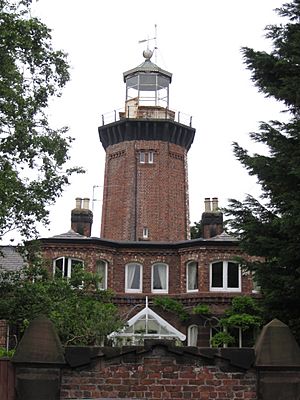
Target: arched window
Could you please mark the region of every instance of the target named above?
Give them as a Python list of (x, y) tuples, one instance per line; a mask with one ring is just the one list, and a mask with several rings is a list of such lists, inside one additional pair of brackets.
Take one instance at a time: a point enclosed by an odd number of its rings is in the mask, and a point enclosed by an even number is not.
[(193, 261), (191, 261), (186, 264), (186, 278), (187, 292), (193, 292), (198, 291), (198, 266), (197, 262)]
[(108, 269), (108, 265), (107, 261), (103, 260), (98, 260), (96, 263), (96, 272), (99, 276), (100, 280), (98, 284), (98, 289), (101, 290), (106, 290), (107, 288), (107, 279)]
[(197, 346), (198, 332), (198, 326), (196, 325), (192, 325), (188, 327), (188, 346)]
[(137, 263), (130, 263), (126, 265), (125, 270), (125, 292), (142, 292), (142, 265)]
[(73, 271), (77, 268), (83, 269), (84, 264), (82, 260), (69, 257), (61, 257), (56, 259), (53, 262), (53, 275), (56, 275), (69, 278), (71, 277)]
[(229, 261), (217, 261), (219, 262), (214, 262), (210, 264), (210, 291), (234, 291), (238, 292), (241, 291), (241, 270), (240, 266), (237, 262)]
[(152, 292), (167, 293), (168, 291), (168, 265), (163, 263), (157, 263), (152, 265), (152, 276), (151, 283), (152, 281), (151, 288)]

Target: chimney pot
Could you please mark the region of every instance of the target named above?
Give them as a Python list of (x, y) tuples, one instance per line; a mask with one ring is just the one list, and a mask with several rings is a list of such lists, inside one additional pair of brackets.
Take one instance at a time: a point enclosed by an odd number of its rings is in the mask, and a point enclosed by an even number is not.
[(89, 205), (90, 199), (88, 198), (84, 198), (83, 201), (83, 207), (81, 208), (88, 210), (89, 210)]
[(212, 211), (214, 212), (218, 211), (218, 199), (219, 198), (215, 197), (213, 198), (212, 199)]
[(75, 199), (76, 203), (75, 208), (77, 209), (81, 209), (82, 199), (78, 197)]
[(211, 210), (211, 202), (210, 198), (205, 198), (204, 202), (205, 208), (205, 212), (210, 212)]

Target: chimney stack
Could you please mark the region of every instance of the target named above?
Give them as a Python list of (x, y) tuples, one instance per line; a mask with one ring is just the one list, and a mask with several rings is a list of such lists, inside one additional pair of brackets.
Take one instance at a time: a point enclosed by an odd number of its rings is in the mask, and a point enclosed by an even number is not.
[(89, 208), (89, 204), (90, 198), (82, 198), (77, 197), (75, 207), (71, 212), (71, 229), (80, 234), (89, 237), (91, 236), (92, 225), (93, 221), (93, 213)]
[(218, 198), (213, 196), (212, 200), (209, 198), (205, 198), (204, 203), (205, 207), (205, 211), (202, 215), (202, 238), (208, 239), (218, 235), (223, 232), (223, 213), (218, 210)]

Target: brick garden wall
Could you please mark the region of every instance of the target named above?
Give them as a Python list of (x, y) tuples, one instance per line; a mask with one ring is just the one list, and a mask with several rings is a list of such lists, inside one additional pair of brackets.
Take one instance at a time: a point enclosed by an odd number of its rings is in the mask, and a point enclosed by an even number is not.
[[(103, 349), (102, 356), (91, 356), (90, 361), (87, 365), (79, 365), (80, 353), (68, 355), (72, 363), (77, 364), (77, 368), (66, 368), (63, 372), (61, 391), (61, 399), (147, 399), (151, 400), (166, 399), (200, 399), (204, 400), (223, 399), (256, 399), (256, 374), (250, 367), (253, 354), (248, 350), (241, 355), (244, 359), (244, 369), (236, 361), (233, 356), (228, 353), (222, 355), (218, 350), (202, 349), (202, 355), (200, 349), (189, 350), (185, 348), (178, 349), (162, 345), (148, 346), (148, 350), (130, 348), (119, 350), (120, 354), (107, 353)], [(240, 354), (244, 350), (239, 350)]]
[(0, 361), (0, 399), (3, 400), (14, 400), (15, 398), (14, 382), (15, 380), (15, 372), (12, 364), (10, 360), (9, 359), (1, 358)]

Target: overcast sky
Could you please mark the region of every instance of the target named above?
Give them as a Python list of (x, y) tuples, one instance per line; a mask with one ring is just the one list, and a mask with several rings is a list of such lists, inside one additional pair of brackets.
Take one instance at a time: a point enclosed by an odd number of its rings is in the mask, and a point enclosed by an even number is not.
[[(203, 209), (204, 197), (218, 197), (220, 206), (226, 206), (228, 198), (243, 199), (246, 193), (259, 195), (255, 179), (250, 177), (234, 157), (231, 142), (236, 141), (250, 149), (254, 148), (248, 138), (248, 132), (257, 130), (259, 121), (283, 118), (280, 112), (284, 106), (259, 94), (250, 79), (250, 72), (246, 70), (240, 50), (243, 45), (259, 50), (270, 50), (271, 42), (264, 38), (264, 27), (269, 24), (283, 22), (273, 10), (284, 2), (277, 0), (216, 0), (212, 1), (194, 0), (179, 1), (175, 0), (130, 1), (116, 0), (39, 0), (34, 6), (33, 15), (38, 16), (51, 28), (54, 46), (67, 52), (71, 69), (71, 80), (65, 89), (62, 98), (53, 101), (49, 113), (53, 125), (70, 127), (70, 135), (75, 138), (71, 153), (71, 165), (83, 166), (86, 170), (86, 175), (73, 177), (72, 182), (63, 195), (51, 209), (51, 230), (41, 229), (41, 236), (46, 237), (65, 232), (70, 229), (70, 211), (75, 205), (75, 197), (92, 197), (94, 185), (95, 189), (93, 236), (100, 236), (100, 224), (105, 154), (99, 140), (97, 128), (101, 123), (101, 114), (124, 107), (125, 91), (122, 73), (143, 62), (142, 52), (146, 44), (138, 44), (139, 40), (154, 36), (154, 25), (157, 24), (157, 65), (173, 73), (173, 79), (170, 88), (170, 108), (193, 116), (193, 125), (196, 129), (196, 136), (188, 156), (188, 166), (191, 222), (200, 220)], [(154, 46), (154, 41), (150, 41), (150, 48)]]

